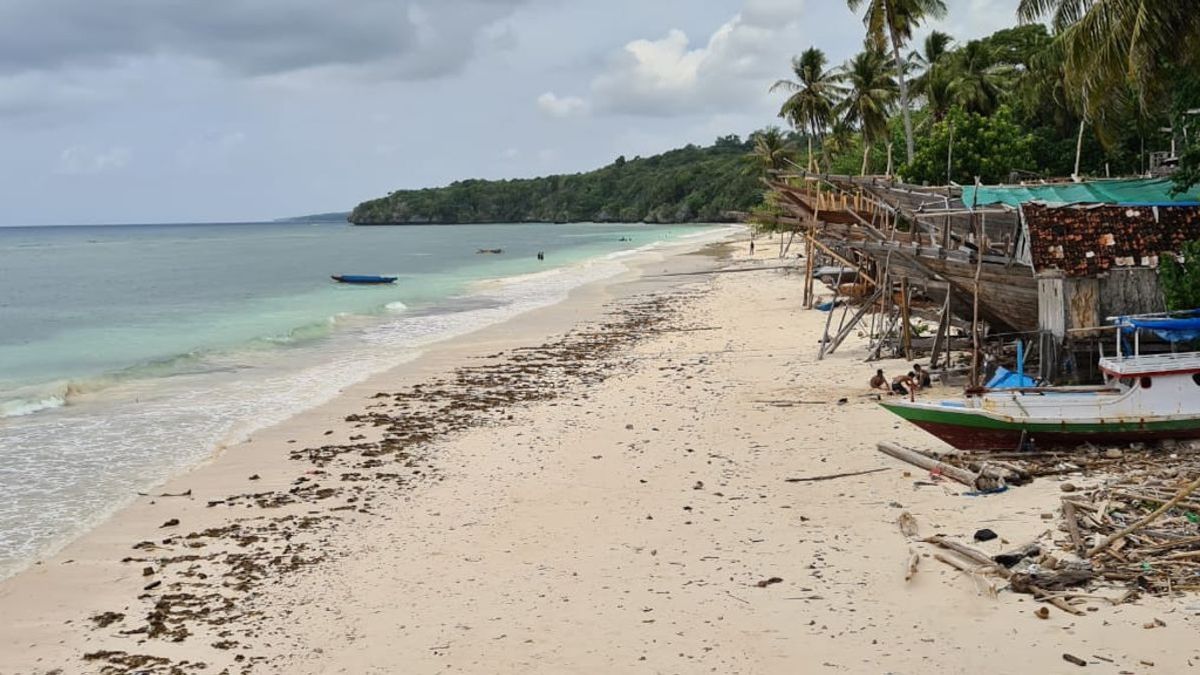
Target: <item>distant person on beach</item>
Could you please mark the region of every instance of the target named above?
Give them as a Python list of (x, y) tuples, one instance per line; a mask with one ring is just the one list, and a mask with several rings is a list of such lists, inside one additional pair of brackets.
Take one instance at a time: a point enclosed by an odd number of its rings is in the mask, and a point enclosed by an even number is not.
[(755, 252), (755, 243), (753, 239), (751, 239), (749, 245), (749, 252), (751, 256), (753, 256)]
[(906, 396), (910, 395), (910, 392), (914, 392), (919, 388), (913, 378), (914, 373), (910, 372), (906, 375), (900, 375), (894, 378), (891, 385), (892, 393), (897, 395)]
[(544, 252), (539, 251), (537, 254), (537, 259), (540, 261), (544, 260), (545, 258)]
[(913, 367), (915, 381), (920, 389), (926, 389), (932, 387), (931, 377), (930, 373), (919, 364), (914, 364)]
[(869, 383), (871, 390), (880, 390), (886, 392), (890, 391), (888, 384), (888, 381), (882, 369), (878, 369), (875, 375), (871, 379)]

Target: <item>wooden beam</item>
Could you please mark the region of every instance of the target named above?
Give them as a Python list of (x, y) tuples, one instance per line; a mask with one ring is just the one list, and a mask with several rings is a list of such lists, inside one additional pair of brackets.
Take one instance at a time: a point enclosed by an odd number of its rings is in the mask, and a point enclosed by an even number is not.
[(819, 360), (833, 353), (849, 335), (869, 310), (873, 309), (876, 302), (883, 293), (883, 288), (875, 290), (876, 291), (867, 302), (862, 306), (828, 346), (823, 345), (822, 353), (819, 357)]

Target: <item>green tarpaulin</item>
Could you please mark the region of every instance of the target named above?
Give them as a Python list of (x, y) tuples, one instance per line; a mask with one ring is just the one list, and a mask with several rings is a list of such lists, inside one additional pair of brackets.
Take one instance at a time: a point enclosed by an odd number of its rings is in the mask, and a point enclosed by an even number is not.
[(963, 202), (969, 206), (974, 205), (983, 206), (1003, 203), (1015, 207), (1027, 202), (1036, 201), (1052, 203), (1163, 204), (1197, 204), (1196, 188), (1179, 195), (1171, 195), (1173, 184), (1169, 179), (1136, 179), (1132, 180), (1109, 180), (1075, 183), (1017, 186), (982, 186), (978, 188), (978, 202), (975, 187), (964, 187)]

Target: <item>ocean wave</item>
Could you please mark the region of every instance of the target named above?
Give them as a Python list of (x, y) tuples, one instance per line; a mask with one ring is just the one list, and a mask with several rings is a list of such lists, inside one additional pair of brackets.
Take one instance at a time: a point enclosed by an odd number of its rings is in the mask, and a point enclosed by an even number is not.
[(66, 403), (66, 396), (50, 396), (31, 398), (16, 398), (0, 401), (0, 418), (20, 417), (51, 409), (63, 407)]
[(97, 394), (107, 389), (133, 380), (168, 377), (212, 372), (225, 369), (212, 367), (205, 362), (205, 353), (194, 351), (165, 358), (151, 360), (111, 372), (70, 379), (63, 379), (18, 387), (6, 392), (0, 392), (0, 418), (25, 416), (70, 405), (80, 397)]

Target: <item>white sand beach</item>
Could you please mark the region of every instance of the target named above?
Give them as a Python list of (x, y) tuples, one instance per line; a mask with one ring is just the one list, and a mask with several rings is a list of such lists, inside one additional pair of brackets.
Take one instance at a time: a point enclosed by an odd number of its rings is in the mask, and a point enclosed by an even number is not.
[[(815, 360), (825, 314), (800, 308), (802, 278), (776, 270), (665, 277), (661, 273), (779, 265), (773, 241), (760, 241), (757, 259), (747, 259), (745, 240), (733, 243), (722, 260), (693, 252), (640, 260), (622, 277), (584, 287), (564, 303), (432, 348), (417, 362), (344, 391), (337, 400), (256, 435), (154, 491), (134, 504), (53, 557), (0, 584), (0, 673), (858, 673), (1075, 672), (1069, 653), (1100, 673), (1187, 673), (1200, 658), (1195, 640), (1200, 599), (1142, 600), (1115, 607), (1093, 605), (1080, 617), (1051, 608), (1049, 619), (1037, 618), (1034, 598), (1001, 590), (994, 598), (973, 578), (933, 559), (931, 547), (906, 539), (895, 522), (906, 511), (917, 519), (921, 537), (940, 532), (967, 541), (979, 527), (995, 529), (1001, 539), (977, 546), (990, 554), (1016, 546), (1055, 526), (1060, 483), (1052, 478), (983, 498), (876, 452), (881, 439), (934, 448), (938, 442), (881, 409), (865, 387), (874, 369), (856, 336), (825, 362)], [(794, 479), (876, 470), (871, 473), (808, 483)], [(915, 577), (904, 580), (912, 551), (921, 558)], [(909, 365), (885, 360), (889, 375)], [(617, 322), (598, 331), (585, 327), (601, 320)]]

